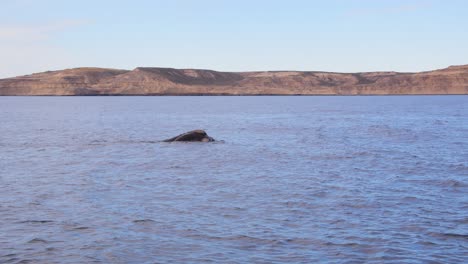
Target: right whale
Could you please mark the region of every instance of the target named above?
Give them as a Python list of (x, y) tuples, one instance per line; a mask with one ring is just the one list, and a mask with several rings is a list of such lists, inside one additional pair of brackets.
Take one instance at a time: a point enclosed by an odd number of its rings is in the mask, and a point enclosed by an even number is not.
[(203, 130), (193, 130), (168, 139), (162, 141), (165, 142), (211, 142), (215, 141), (212, 137), (208, 136), (206, 132)]

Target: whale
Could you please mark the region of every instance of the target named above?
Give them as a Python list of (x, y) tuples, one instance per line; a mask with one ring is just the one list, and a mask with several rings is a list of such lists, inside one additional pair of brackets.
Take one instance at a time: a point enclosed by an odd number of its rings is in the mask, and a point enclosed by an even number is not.
[(204, 130), (196, 129), (198, 130), (193, 130), (179, 135), (162, 141), (163, 142), (211, 142), (215, 141), (215, 139), (207, 135), (207, 134)]

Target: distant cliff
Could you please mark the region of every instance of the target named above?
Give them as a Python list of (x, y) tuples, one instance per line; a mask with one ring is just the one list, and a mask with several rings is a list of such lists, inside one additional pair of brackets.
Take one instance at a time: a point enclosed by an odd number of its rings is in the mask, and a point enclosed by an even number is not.
[(52, 71), (5, 79), (0, 79), (0, 95), (385, 95), (408, 94), (468, 94), (468, 65), (462, 66), (452, 66), (445, 69), (415, 73), (381, 72), (350, 73), (284, 71), (246, 72), (220, 72), (208, 70), (160, 68), (137, 68), (132, 71), (96, 68), (81, 68)]

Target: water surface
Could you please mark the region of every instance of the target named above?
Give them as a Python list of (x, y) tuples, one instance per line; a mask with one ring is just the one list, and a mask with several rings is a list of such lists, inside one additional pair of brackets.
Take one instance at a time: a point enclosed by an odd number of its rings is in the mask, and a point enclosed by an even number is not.
[[(374, 96), (370, 97), (0, 97), (0, 263), (314, 263), (318, 262), (331, 263), (468, 263), (468, 96)], [(160, 143), (154, 142), (197, 128), (206, 129), (209, 135), (225, 142), (205, 143)]]

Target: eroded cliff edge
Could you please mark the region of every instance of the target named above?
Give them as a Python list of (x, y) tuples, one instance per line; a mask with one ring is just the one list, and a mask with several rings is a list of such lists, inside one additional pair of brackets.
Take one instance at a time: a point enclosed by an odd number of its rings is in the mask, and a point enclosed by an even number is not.
[(452, 66), (444, 69), (417, 73), (382, 72), (348, 73), (318, 72), (285, 71), (247, 72), (222, 72), (207, 70), (160, 68), (137, 68), (133, 70), (121, 70), (97, 68), (79, 68), (45, 72), (5, 79), (0, 79), (0, 95), (386, 95), (409, 94), (468, 94), (468, 65)]

